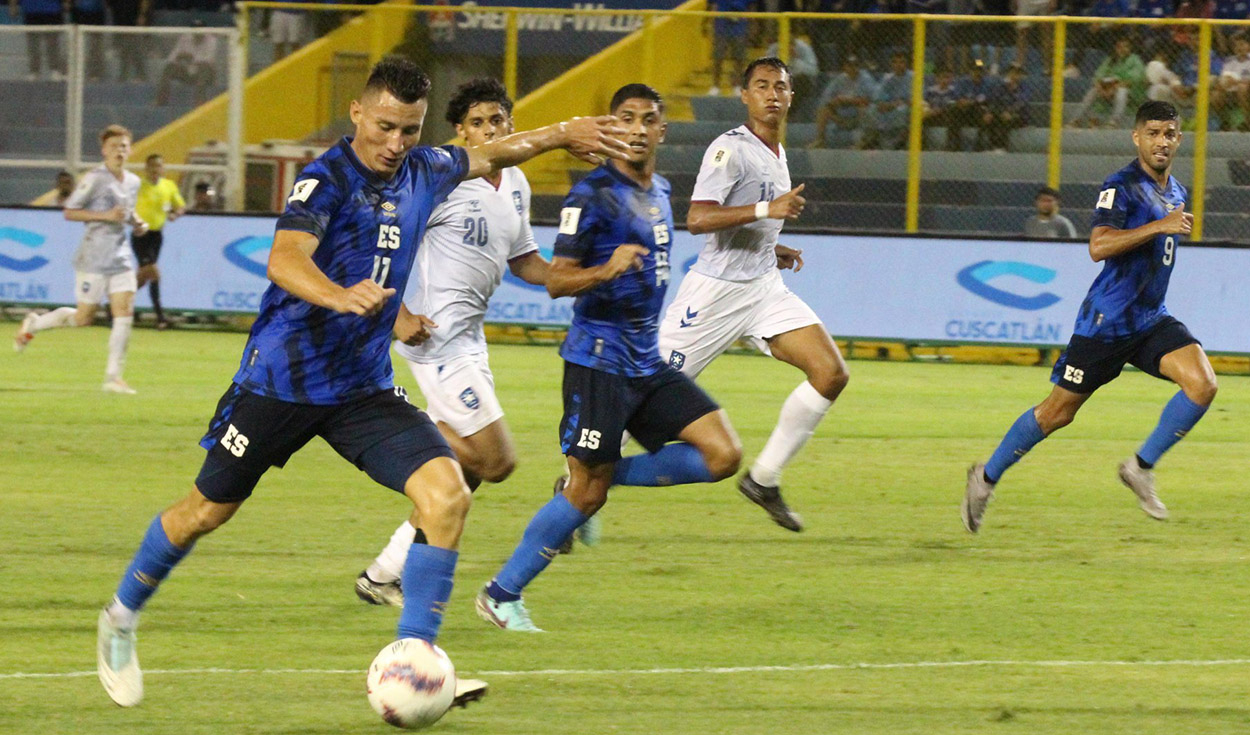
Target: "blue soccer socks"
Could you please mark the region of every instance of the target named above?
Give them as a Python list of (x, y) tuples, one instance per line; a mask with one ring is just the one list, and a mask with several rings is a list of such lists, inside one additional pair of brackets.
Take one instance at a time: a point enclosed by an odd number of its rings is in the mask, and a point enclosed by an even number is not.
[(691, 444), (680, 442), (664, 446), (658, 452), (625, 457), (616, 463), (612, 484), (643, 487), (652, 487), (711, 482), (713, 478), (701, 453)]
[(563, 495), (557, 494), (539, 510), (528, 525), (518, 546), (495, 579), (496, 584), (505, 591), (518, 596), (525, 587), (546, 568), (558, 553), (558, 549), (571, 534), (589, 518), (575, 508)]
[(421, 543), (414, 543), (410, 548), (404, 564), (401, 581), (404, 598), (404, 603), (398, 625), (398, 638), (418, 638), (432, 643), (436, 638), (451, 594), (458, 552)]
[(1162, 455), (1187, 434), (1205, 414), (1207, 407), (1196, 404), (1185, 395), (1183, 391), (1178, 391), (1164, 407), (1159, 423), (1136, 454), (1147, 469), (1158, 462)]
[(1035, 417), (1033, 408), (1029, 408), (1013, 424), (985, 466), (985, 479), (992, 483), (998, 482), (1004, 472), (1019, 460), (1045, 437)]
[(184, 549), (176, 546), (169, 540), (158, 514), (148, 528), (140, 547), (118, 586), (116, 597), (121, 604), (132, 611), (139, 611), (174, 567), (191, 551), (193, 544)]

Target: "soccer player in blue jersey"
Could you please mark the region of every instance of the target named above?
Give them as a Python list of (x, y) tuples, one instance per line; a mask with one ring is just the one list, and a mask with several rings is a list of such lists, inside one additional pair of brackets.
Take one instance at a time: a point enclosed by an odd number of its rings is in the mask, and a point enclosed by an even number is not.
[(1154, 376), (1171, 380), (1181, 388), (1164, 407), (1159, 423), (1133, 457), (1119, 464), (1119, 479), (1134, 492), (1141, 508), (1154, 519), (1165, 520), (1169, 513), (1156, 494), (1152, 469), (1164, 453), (1188, 433), (1206, 412), (1218, 391), (1214, 372), (1199, 342), (1182, 323), (1170, 315), (1163, 302), (1182, 236), (1190, 234), (1194, 216), (1185, 212), (1186, 190), (1169, 172), (1181, 139), (1180, 121), (1176, 108), (1168, 102), (1150, 101), (1139, 107), (1132, 136), (1139, 157), (1106, 179), (1094, 209), (1089, 247), (1092, 260), (1105, 263), (1078, 312), (1073, 337), (1052, 371), (1051, 381), (1056, 385), (1046, 400), (1020, 415), (987, 463), (970, 467), (961, 512), (967, 530), (976, 533), (1001, 475), (1050, 433), (1067, 425), (1094, 391), (1117, 377), (1126, 363)]
[[(410, 61), (389, 57), (374, 67), (360, 98), (350, 105), (356, 136), (345, 138), (303, 170), (277, 223), (267, 271), (271, 280), (231, 387), (225, 392), (201, 445), (209, 452), (190, 494), (155, 517), (110, 604), (100, 613), (98, 627), (98, 674), (111, 699), (123, 706), (137, 705), (142, 696), (142, 678), (134, 648), (138, 612), (198, 539), (229, 520), (271, 466), (280, 466), (316, 435), (380, 484), (407, 495), (413, 501), (416, 538), (402, 571), (405, 600), (397, 636), (434, 642), (451, 589), (459, 539), (471, 497), (451, 449), (427, 415), (407, 402), (403, 389), (394, 386), (389, 351), (392, 334), (406, 342), (428, 337), (427, 324), (389, 297), (403, 291), (431, 212), (462, 180), (487, 175), (552, 149), (565, 148), (585, 159), (633, 155), (617, 137), (622, 131), (611, 117), (577, 119), (506, 137), (473, 148), (417, 146), (427, 107), (428, 78)], [(480, 696), (485, 685), (461, 695)]]
[[(563, 382), (564, 414), (558, 433), (570, 472), (555, 496), (531, 520), (518, 547), (497, 576), (477, 594), (476, 609), (482, 618), (506, 630), (537, 631), (520, 597), (523, 588), (547, 567), (561, 545), (605, 503), (611, 485), (658, 486), (714, 481), (734, 475), (741, 460), (741, 446), (723, 410), (694, 382), (661, 359), (657, 346), (659, 318), (670, 275), (669, 254), (673, 225), (669, 182), (655, 173), (657, 146), (662, 142), (666, 127), (663, 100), (655, 90), (643, 84), (629, 84), (616, 91), (611, 102), (612, 112), (628, 130), (629, 159), (609, 161), (574, 186), (564, 204), (547, 285), (551, 297), (577, 295), (572, 324), (559, 353), (565, 361)], [(650, 453), (621, 458), (622, 436), (626, 430)]]

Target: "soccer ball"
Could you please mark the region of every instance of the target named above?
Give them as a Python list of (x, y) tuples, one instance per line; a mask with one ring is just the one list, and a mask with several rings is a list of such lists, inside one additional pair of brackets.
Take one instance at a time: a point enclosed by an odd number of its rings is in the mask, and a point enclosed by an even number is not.
[(413, 638), (403, 638), (384, 647), (371, 664), (367, 679), (368, 700), (375, 711), (393, 726), (409, 729), (419, 729), (432, 725), (446, 713), (453, 701), (456, 685), (456, 676), (453, 664), (441, 649), (429, 642)]

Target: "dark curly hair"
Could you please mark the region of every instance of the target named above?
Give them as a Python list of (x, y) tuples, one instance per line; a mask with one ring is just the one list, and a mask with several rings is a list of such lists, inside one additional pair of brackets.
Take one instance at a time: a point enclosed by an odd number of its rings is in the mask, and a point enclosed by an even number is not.
[(513, 107), (513, 102), (509, 97), (505, 86), (496, 79), (488, 77), (479, 77), (471, 80), (459, 86), (448, 103), (446, 114), (446, 120), (453, 125), (462, 124), (470, 109), (475, 105), (485, 102), (498, 104), (510, 117)]
[(624, 101), (631, 99), (643, 99), (652, 101), (656, 103), (662, 115), (665, 110), (665, 102), (659, 93), (648, 85), (640, 83), (630, 83), (617, 90), (611, 99), (610, 110), (613, 114)]
[(397, 56), (386, 56), (374, 66), (365, 85), (365, 92), (375, 92), (388, 91), (403, 104), (411, 104), (423, 99), (428, 95), (431, 85), (429, 77), (413, 62), (405, 58)]

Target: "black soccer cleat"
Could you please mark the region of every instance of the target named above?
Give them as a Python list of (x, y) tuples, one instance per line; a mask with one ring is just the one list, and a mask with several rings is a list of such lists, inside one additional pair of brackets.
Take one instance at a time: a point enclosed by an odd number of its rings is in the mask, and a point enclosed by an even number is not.
[(789, 508), (781, 496), (779, 486), (765, 486), (753, 481), (748, 471), (739, 478), (738, 489), (745, 497), (765, 510), (773, 521), (787, 530), (798, 532), (803, 528), (801, 517)]
[(368, 604), (398, 607), (403, 608), (403, 595), (401, 586), (398, 580), (386, 583), (376, 582), (369, 578), (366, 572), (362, 572), (357, 578), (355, 584), (355, 592), (360, 599)]

